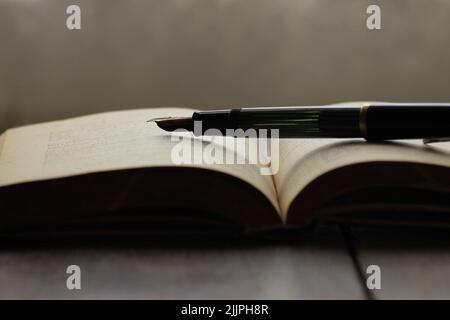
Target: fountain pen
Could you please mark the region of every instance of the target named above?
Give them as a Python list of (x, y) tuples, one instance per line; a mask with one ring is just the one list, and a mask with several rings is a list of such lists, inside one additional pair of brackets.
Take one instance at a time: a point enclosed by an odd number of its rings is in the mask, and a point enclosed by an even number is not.
[[(364, 138), (369, 141), (407, 139), (422, 139), (429, 142), (447, 140), (450, 135), (450, 104), (436, 103), (364, 103), (360, 105), (302, 106), (278, 107), (258, 107), (194, 112), (192, 117), (174, 117), (151, 119), (162, 129), (166, 131), (173, 131), (180, 129), (192, 131), (197, 135), (207, 135), (211, 132), (219, 132), (224, 135), (229, 135), (238, 129), (255, 129), (257, 133), (261, 129), (278, 129), (279, 138)], [(194, 123), (201, 121), (201, 132), (194, 132)]]

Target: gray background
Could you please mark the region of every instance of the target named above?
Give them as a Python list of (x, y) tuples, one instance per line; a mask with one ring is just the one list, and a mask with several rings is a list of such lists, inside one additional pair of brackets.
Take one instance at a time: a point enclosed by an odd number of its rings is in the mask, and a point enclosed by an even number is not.
[[(353, 100), (419, 101), (450, 101), (450, 57), (449, 32), (450, 0), (407, 0), (385, 1), (345, 0), (94, 0), (0, 0), (0, 131), (11, 126), (109, 110), (169, 106), (212, 108), (237, 106), (322, 104)], [(66, 27), (66, 7), (71, 4), (80, 4), (82, 12), (82, 31), (69, 31)], [(366, 27), (366, 9), (369, 4), (379, 4), (382, 10), (382, 31), (369, 31)]]

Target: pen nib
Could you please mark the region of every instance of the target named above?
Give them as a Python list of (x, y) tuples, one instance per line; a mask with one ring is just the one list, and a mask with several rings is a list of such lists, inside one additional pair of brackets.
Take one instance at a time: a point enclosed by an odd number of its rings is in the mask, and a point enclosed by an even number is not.
[(174, 131), (178, 129), (182, 129), (190, 131), (194, 130), (193, 129), (193, 121), (191, 117), (157, 117), (159, 118), (154, 118), (147, 121), (148, 122), (156, 122), (157, 126), (162, 129), (166, 131)]
[(173, 118), (171, 117), (156, 117), (158, 118), (153, 118), (146, 121), (149, 122), (155, 122), (163, 120), (168, 120)]

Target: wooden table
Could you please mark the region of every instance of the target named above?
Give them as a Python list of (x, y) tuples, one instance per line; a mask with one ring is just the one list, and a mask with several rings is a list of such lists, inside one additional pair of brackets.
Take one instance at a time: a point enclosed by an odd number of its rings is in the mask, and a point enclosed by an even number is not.
[[(388, 228), (364, 228), (333, 226), (320, 226), (295, 240), (263, 242), (231, 241), (169, 241), (159, 240), (140, 242), (95, 244), (91, 242), (64, 244), (3, 244), (0, 249), (0, 298), (25, 298), (36, 299), (51, 298), (74, 299), (84, 298), (141, 299), (333, 299), (450, 298), (450, 235), (446, 231)], [(82, 290), (67, 290), (66, 285), (66, 267), (74, 264), (80, 266), (82, 273)], [(373, 264), (381, 266), (381, 290), (369, 290), (366, 286), (366, 267)]]

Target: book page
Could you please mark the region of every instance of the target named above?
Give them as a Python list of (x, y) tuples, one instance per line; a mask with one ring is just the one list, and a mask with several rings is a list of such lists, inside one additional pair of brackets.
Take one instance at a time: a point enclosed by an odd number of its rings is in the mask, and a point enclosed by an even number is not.
[[(171, 155), (175, 142), (171, 141), (171, 135), (158, 128), (155, 123), (146, 121), (152, 118), (170, 116), (191, 116), (193, 111), (188, 109), (163, 108), (159, 109), (146, 109), (111, 112), (21, 127), (8, 130), (4, 135), (3, 151), (0, 157), (0, 187), (15, 184), (34, 181), (59, 178), (96, 172), (135, 168), (177, 166), (172, 160)], [(278, 201), (271, 176), (261, 176), (259, 166), (254, 164), (189, 164), (188, 166), (220, 171), (238, 178), (252, 185), (264, 194), (278, 211)], [(202, 146), (201, 142), (193, 145), (193, 152)], [(191, 139), (205, 139), (201, 137), (195, 138), (189, 133)], [(199, 188), (199, 193), (204, 186), (192, 186)]]
[(348, 165), (367, 162), (388, 161), (430, 164), (450, 167), (450, 142), (442, 142), (428, 145), (424, 145), (421, 140), (410, 140), (374, 143), (369, 143), (361, 139), (287, 139), (280, 142), (280, 171), (274, 178), (276, 188), (279, 195), (279, 199), (283, 220), (285, 220), (287, 212), (292, 201), (310, 182), (327, 172)]
[(5, 139), (5, 134), (1, 134), (0, 137), (0, 159), (1, 157), (3, 146)]

